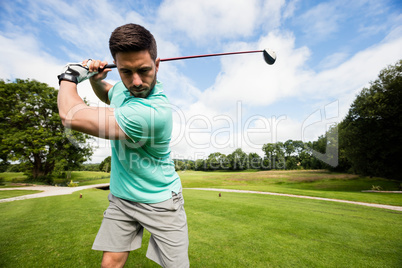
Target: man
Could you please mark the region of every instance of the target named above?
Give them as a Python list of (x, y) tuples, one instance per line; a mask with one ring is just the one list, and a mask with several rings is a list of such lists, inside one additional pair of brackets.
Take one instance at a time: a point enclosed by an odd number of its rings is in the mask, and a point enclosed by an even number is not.
[[(140, 25), (128, 24), (114, 29), (109, 41), (109, 47), (120, 76), (122, 80), (113, 86), (104, 80), (111, 69), (102, 70), (108, 63), (104, 61), (84, 61), (80, 64), (68, 64), (59, 76), (60, 86), (58, 101), (59, 113), (64, 126), (95, 136), (112, 140), (112, 162), (109, 200), (110, 204), (105, 212), (101, 227), (93, 245), (93, 249), (103, 251), (102, 267), (123, 267), (131, 251), (140, 247), (144, 227), (151, 233), (147, 254), (147, 257), (164, 267), (189, 267), (188, 252), (188, 235), (186, 215), (183, 206), (184, 201), (181, 192), (181, 182), (170, 156), (170, 143), (172, 128), (172, 113), (167, 99), (163, 92), (161, 83), (156, 79), (160, 60), (157, 56), (157, 49), (155, 40), (151, 33)], [(87, 106), (77, 93), (77, 83), (89, 79), (96, 96), (105, 103), (110, 104), (110, 108), (95, 108)]]

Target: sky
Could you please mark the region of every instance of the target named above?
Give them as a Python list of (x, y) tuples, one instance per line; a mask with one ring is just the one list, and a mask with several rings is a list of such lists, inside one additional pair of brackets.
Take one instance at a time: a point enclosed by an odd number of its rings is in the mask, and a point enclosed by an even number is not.
[[(402, 3), (397, 0), (354, 0), (312, 1), (290, 0), (167, 0), (163, 1), (129, 0), (74, 0), (66, 1), (58, 0), (12, 1), (0, 0), (0, 79), (12, 81), (17, 78), (38, 80), (58, 89), (57, 77), (65, 63), (78, 62), (88, 58), (113, 62), (108, 47), (109, 34), (117, 27), (127, 23), (141, 24), (153, 33), (158, 45), (158, 57), (162, 58), (225, 52), (270, 49), (276, 52), (277, 59), (274, 65), (266, 64), (261, 53), (203, 58), (161, 63), (157, 79), (162, 82), (173, 109), (172, 157), (178, 159), (205, 159), (211, 153), (218, 152), (229, 154), (238, 148), (248, 153), (257, 153), (263, 156), (262, 148), (263, 144), (289, 140), (314, 141), (328, 129), (344, 118), (357, 94), (372, 81), (376, 80), (380, 71), (402, 59)], [(111, 154), (109, 140), (94, 139), (89, 142), (96, 148), (90, 162), (98, 163)], [(80, 96), (87, 99), (91, 106), (105, 106), (96, 98), (87, 80), (77, 86)], [(116, 83), (120, 79), (115, 69), (107, 77), (108, 83)]]

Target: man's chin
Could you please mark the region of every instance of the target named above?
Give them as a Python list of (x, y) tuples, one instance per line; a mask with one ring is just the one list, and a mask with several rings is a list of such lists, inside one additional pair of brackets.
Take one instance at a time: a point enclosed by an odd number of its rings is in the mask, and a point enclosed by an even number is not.
[(135, 96), (133, 97), (141, 98), (145, 98), (149, 95), (150, 91), (149, 89), (146, 89), (138, 91), (136, 90), (130, 90), (131, 95)]

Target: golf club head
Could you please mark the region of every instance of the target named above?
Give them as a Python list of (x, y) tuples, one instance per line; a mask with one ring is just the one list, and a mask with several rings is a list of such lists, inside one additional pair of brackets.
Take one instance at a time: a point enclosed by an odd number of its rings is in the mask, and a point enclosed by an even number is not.
[(267, 48), (263, 50), (263, 54), (265, 62), (270, 65), (274, 64), (276, 60), (276, 53), (272, 50), (268, 48)]

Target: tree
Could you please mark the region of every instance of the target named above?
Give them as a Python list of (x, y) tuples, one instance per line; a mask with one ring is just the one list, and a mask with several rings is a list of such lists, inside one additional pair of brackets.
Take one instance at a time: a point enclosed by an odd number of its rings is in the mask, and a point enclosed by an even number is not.
[(188, 170), (194, 170), (195, 168), (195, 162), (191, 160), (187, 160), (185, 164), (186, 165), (185, 169)]
[(232, 154), (228, 155), (228, 159), (230, 164), (230, 168), (233, 170), (244, 170), (248, 168), (249, 166), (248, 157), (246, 153), (240, 148), (237, 148)]
[(261, 169), (262, 163), (262, 158), (256, 153), (251, 153), (248, 155), (248, 159), (249, 167), (247, 168), (256, 169)]
[(62, 169), (69, 170), (78, 167), (92, 155), (92, 149), (88, 146), (86, 142), (89, 136), (78, 132), (71, 131), (65, 132), (58, 114), (57, 101), (57, 97), (58, 91), (47, 85), (34, 80), (26, 80), (16, 79), (16, 82), (7, 82), (0, 80), (0, 101), (2, 105), (0, 107), (0, 155), (3, 161), (17, 161), (27, 164), (30, 170), (31, 175), (35, 180), (48, 178), (52, 173), (57, 162), (64, 159)]
[[(0, 172), (4, 172), (9, 168), (10, 164), (8, 160), (8, 154), (6, 152), (0, 151)], [(0, 141), (2, 144), (3, 140), (2, 136), (0, 136), (0, 137)]]
[(175, 166), (175, 170), (177, 171), (184, 170), (185, 168), (185, 163), (181, 160), (176, 160), (175, 158), (174, 162)]
[(195, 170), (199, 171), (200, 170), (206, 170), (206, 160), (201, 159), (197, 159), (195, 162), (194, 166)]
[(285, 156), (285, 160), (286, 166), (285, 164), (286, 169), (297, 169), (298, 167), (298, 163), (299, 161), (298, 156), (295, 155), (296, 152), (297, 154), (297, 147), (299, 143), (296, 141), (290, 140), (288, 140), (283, 144)]
[(293, 148), (294, 146), (294, 150), (296, 154), (296, 155), (300, 155), (301, 153), (302, 152), (306, 150), (306, 146), (303, 141), (299, 140), (296, 140), (292, 142)]
[(217, 152), (215, 153), (211, 153), (206, 161), (206, 170), (218, 170), (225, 169), (225, 164), (224, 166), (226, 159), (226, 155), (225, 155), (221, 153)]
[(401, 179), (401, 174), (399, 170), (402, 145), (402, 59), (394, 65), (387, 67), (380, 72), (378, 79), (370, 83), (370, 88), (364, 88), (354, 101), (345, 119), (340, 123), (342, 148), (346, 157), (350, 162), (353, 170), (357, 173), (372, 176), (380, 176), (390, 178)]
[(282, 142), (278, 142), (276, 143), (272, 143), (264, 144), (262, 149), (264, 152), (266, 156), (264, 160), (264, 168), (273, 169), (283, 169), (286, 167), (285, 158), (285, 150), (284, 143)]
[(99, 170), (102, 171), (109, 173), (111, 170), (111, 156), (106, 157), (104, 160), (103, 160), (99, 166)]
[(288, 159), (292, 154), (296, 152), (296, 148), (293, 140), (287, 140), (284, 144), (285, 158)]
[[(325, 134), (318, 137), (317, 141), (315, 141), (308, 143), (308, 148), (310, 148), (310, 153), (312, 157), (309, 162), (310, 168), (314, 169), (318, 169), (329, 168), (329, 166), (327, 165), (321, 160), (317, 158), (317, 154), (322, 154), (322, 155), (326, 154), (328, 137), (328, 130)], [(316, 152), (315, 154), (312, 152)]]
[(305, 169), (313, 169), (313, 163), (314, 159), (311, 153), (307, 150), (304, 150), (299, 153), (299, 155), (300, 165)]

